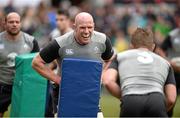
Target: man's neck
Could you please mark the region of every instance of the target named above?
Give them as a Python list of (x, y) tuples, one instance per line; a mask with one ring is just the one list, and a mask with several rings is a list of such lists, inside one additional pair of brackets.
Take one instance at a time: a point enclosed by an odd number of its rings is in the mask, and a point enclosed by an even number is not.
[(139, 47), (138, 49), (146, 51), (150, 51), (148, 48), (144, 47)]
[(78, 40), (78, 39), (75, 32), (74, 33), (74, 38), (76, 42), (80, 45), (86, 45), (82, 43)]
[(9, 33), (7, 31), (6, 34), (7, 40), (14, 41), (18, 40), (21, 34), (21, 32), (17, 33), (19, 34), (13, 35)]

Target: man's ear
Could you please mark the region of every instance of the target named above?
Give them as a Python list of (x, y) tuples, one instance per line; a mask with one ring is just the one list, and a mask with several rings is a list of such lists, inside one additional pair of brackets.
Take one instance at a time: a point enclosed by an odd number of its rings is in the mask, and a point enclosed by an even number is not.
[(74, 29), (76, 29), (76, 25), (74, 23), (72, 27)]
[(156, 44), (153, 44), (152, 47), (152, 51), (154, 52), (156, 48)]

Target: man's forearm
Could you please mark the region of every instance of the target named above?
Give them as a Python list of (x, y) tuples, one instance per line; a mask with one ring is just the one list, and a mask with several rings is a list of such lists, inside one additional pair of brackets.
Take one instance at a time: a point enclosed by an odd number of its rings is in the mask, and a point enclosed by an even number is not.
[(114, 82), (110, 82), (110, 83), (105, 85), (105, 86), (110, 93), (115, 97), (119, 99), (121, 99), (121, 90), (120, 86), (116, 83)]
[(53, 71), (49, 68), (46, 66), (43, 67), (42, 65), (40, 66), (33, 66), (34, 69), (41, 75), (49, 80), (50, 80), (56, 83), (57, 84), (59, 84), (60, 80), (60, 77), (53, 72), (55, 71)]
[(176, 93), (176, 86), (172, 84), (169, 84), (165, 86), (165, 91), (166, 101), (167, 111), (171, 110), (173, 107), (176, 101), (177, 94)]
[(32, 66), (38, 73), (49, 80), (50, 80), (56, 83), (57, 84), (61, 83), (60, 82), (60, 77), (54, 73), (54, 71), (47, 66), (45, 64), (45, 62), (44, 64), (41, 60), (40, 62), (39, 56), (38, 58), (33, 59)]

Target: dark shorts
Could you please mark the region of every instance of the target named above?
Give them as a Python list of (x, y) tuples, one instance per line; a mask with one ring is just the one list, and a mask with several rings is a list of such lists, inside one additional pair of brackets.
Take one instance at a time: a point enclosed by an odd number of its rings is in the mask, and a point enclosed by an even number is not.
[(54, 113), (57, 113), (58, 102), (59, 92), (59, 85), (55, 84), (52, 84), (52, 91), (51, 95), (52, 99), (53, 103), (52, 101), (53, 105)]
[(0, 85), (0, 113), (5, 113), (3, 112), (7, 111), (9, 104), (10, 106), (11, 101), (12, 87), (12, 85)]
[(53, 84), (48, 81), (47, 94), (46, 106), (45, 117), (53, 117), (55, 113), (57, 113), (58, 98), (59, 90), (59, 85)]
[(165, 99), (163, 95), (160, 93), (149, 93), (151, 94), (139, 95), (127, 95), (123, 97), (122, 96), (121, 109), (120, 117), (167, 117), (166, 107), (165, 103)]

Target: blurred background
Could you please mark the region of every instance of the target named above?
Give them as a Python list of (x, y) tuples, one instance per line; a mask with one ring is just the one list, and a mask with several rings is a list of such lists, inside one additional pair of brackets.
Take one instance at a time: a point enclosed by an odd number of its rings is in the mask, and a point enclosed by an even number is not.
[(158, 43), (161, 43), (167, 35), (172, 29), (176, 27), (174, 20), (174, 11), (180, 7), (180, 0), (0, 0), (0, 13), (1, 23), (0, 31), (3, 30), (2, 22), (3, 20), (3, 16), (9, 12), (13, 11), (17, 11), (22, 17), (22, 30), (36, 37), (36, 38), (42, 47), (41, 43), (46, 41), (49, 37), (50, 32), (56, 27), (56, 21), (55, 17), (57, 9), (64, 9), (69, 11), (72, 21), (73, 25), (74, 16), (81, 11), (85, 11), (91, 13), (95, 20), (95, 26), (96, 24), (95, 30), (106, 33), (111, 39), (112, 43), (118, 52), (125, 50), (128, 48), (129, 37), (132, 32), (138, 27), (145, 27), (147, 26), (152, 28), (155, 34), (155, 37)]
[[(3, 31), (4, 16), (11, 11), (15, 11), (19, 13), (22, 17), (22, 30), (36, 37), (36, 38), (43, 49), (43, 43), (49, 40), (49, 35), (56, 26), (56, 11), (59, 9), (63, 9), (68, 11), (70, 15), (72, 24), (73, 24), (74, 20), (74, 16), (78, 13), (82, 11), (88, 12), (92, 14), (95, 20), (95, 30), (102, 32), (106, 34), (110, 37), (112, 43), (115, 49), (119, 52), (129, 49), (129, 42), (131, 33), (138, 27), (151, 27), (155, 35), (156, 42), (159, 46), (171, 30), (177, 27), (174, 18), (174, 14), (175, 10), (180, 9), (180, 0), (0, 0), (0, 32)], [(120, 101), (113, 97), (102, 87), (101, 105), (105, 116), (114, 117), (119, 116)], [(175, 107), (174, 116), (180, 116), (180, 111), (177, 110), (180, 109), (180, 99), (178, 96), (177, 102)]]

